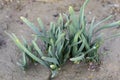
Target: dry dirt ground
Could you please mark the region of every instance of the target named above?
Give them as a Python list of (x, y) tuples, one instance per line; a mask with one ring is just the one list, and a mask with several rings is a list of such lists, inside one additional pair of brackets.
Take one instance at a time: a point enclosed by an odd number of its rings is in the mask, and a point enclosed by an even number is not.
[[(46, 80), (48, 79), (49, 71), (45, 68), (41, 66), (31, 66), (26, 72), (21, 70), (16, 64), (19, 58), (20, 53), (18, 49), (12, 41), (4, 32), (5, 31), (12, 33), (14, 33), (18, 36), (24, 35), (23, 36), (29, 41), (29, 43), (32, 38), (31, 33), (32, 35), (32, 31), (20, 20), (19, 16), (24, 16), (37, 25), (38, 25), (36, 20), (39, 16), (43, 21), (44, 23), (49, 29), (49, 24), (51, 21), (55, 21), (57, 18), (58, 13), (66, 13), (68, 12), (68, 8), (69, 6), (73, 6), (74, 7), (76, 12), (78, 12), (81, 5), (83, 4), (84, 0), (0, 0), (0, 80)], [(115, 38), (117, 39), (112, 39), (108, 41), (105, 41), (100, 50), (100, 52), (107, 52), (107, 54), (101, 54), (101, 61), (102, 63), (98, 71), (89, 71), (87, 65), (78, 64), (74, 64), (69, 62), (63, 68), (58, 75), (54, 80), (120, 80), (120, 38)], [(86, 14), (89, 22), (95, 15), (96, 17), (96, 21), (98, 21), (110, 15), (113, 15), (113, 18), (107, 23), (115, 21), (120, 20), (120, 0), (90, 0), (89, 5), (88, 3), (86, 10)], [(111, 29), (103, 31), (108, 35), (111, 34), (112, 31), (117, 32), (119, 32), (120, 30), (119, 28), (114, 28), (116, 29)]]

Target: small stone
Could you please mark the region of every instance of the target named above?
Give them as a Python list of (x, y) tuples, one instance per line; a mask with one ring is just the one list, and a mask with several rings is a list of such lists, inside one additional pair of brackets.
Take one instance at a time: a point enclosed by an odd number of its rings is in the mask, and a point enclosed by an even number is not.
[(91, 12), (90, 10), (88, 13), (89, 15), (93, 13)]

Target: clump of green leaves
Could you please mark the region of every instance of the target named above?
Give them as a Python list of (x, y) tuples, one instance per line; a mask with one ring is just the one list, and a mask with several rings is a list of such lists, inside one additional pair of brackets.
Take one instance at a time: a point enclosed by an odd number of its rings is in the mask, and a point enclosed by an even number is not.
[[(60, 69), (67, 61), (68, 60), (78, 63), (81, 61), (88, 62), (99, 62), (99, 59), (98, 50), (101, 45), (101, 43), (104, 39), (102, 34), (99, 34), (97, 35), (98, 32), (107, 28), (110, 28), (115, 27), (118, 25), (120, 25), (120, 21), (119, 21), (104, 25), (105, 26), (98, 26), (102, 23), (110, 19), (111, 17), (111, 16), (106, 18), (103, 20), (97, 23), (95, 23), (95, 19), (94, 17), (90, 24), (88, 27), (87, 22), (84, 13), (85, 6), (86, 6), (89, 0), (86, 0), (80, 10), (79, 15), (76, 15), (73, 8), (71, 7), (69, 7), (69, 15), (64, 14), (66, 21), (64, 21), (63, 17), (60, 13), (60, 15), (57, 22), (55, 23), (53, 23), (51, 22), (49, 31), (48, 29), (47, 31), (46, 29), (42, 22), (39, 18), (37, 19), (40, 26), (41, 32), (38, 27), (37, 27), (32, 23), (25, 18), (23, 17), (20, 18), (35, 32), (35, 38), (32, 42), (31, 44), (28, 44), (26, 40), (23, 37), (23, 42), (20, 41), (15, 35), (16, 34), (8, 34), (13, 40), (16, 44), (23, 54), (23, 57), (19, 65), (24, 68), (27, 68), (29, 63), (33, 63), (37, 62), (46, 67), (51, 71), (51, 78), (53, 78)], [(40, 46), (38, 46), (37, 41), (39, 39), (44, 43), (45, 51), (41, 50)], [(112, 35), (111, 37), (119, 36), (119, 34), (114, 34), (116, 35)]]
[(109, 36), (111, 37), (105, 38), (104, 39), (104, 35), (100, 33), (99, 32), (105, 29), (114, 27), (118, 27), (119, 24), (120, 26), (120, 21), (115, 22), (111, 23), (101, 26), (99, 25), (106, 21), (110, 19), (113, 16), (110, 16), (97, 23), (95, 23), (95, 18), (93, 18), (90, 24), (91, 25), (87, 25), (86, 16), (85, 18), (84, 11), (85, 7), (89, 0), (86, 0), (86, 1), (83, 5), (80, 10), (79, 15), (76, 15), (73, 8), (71, 7), (69, 8), (69, 12), (70, 16), (68, 21), (71, 21), (71, 23), (67, 29), (69, 36), (70, 44), (76, 44), (71, 48), (71, 52), (72, 58), (71, 56), (70, 60), (75, 62), (76, 63), (80, 62), (81, 61), (89, 62), (93, 61), (95, 62), (99, 62), (99, 57), (98, 50), (103, 42), (105, 40), (109, 38), (119, 36), (120, 34), (117, 34), (119, 33)]
[[(52, 73), (51, 78), (53, 78), (58, 71), (59, 69), (60, 71), (61, 66), (65, 64), (69, 57), (70, 52), (70, 48), (68, 46), (69, 41), (66, 39), (66, 35), (64, 29), (63, 31), (63, 26), (65, 25), (61, 25), (61, 19), (62, 15), (58, 20), (58, 23), (57, 24), (53, 23), (51, 23), (50, 28), (47, 32), (47, 30), (45, 28), (41, 20), (38, 17), (38, 21), (40, 25), (40, 27), (42, 30), (42, 32), (41, 32), (37, 29), (38, 28), (33, 25), (35, 24), (33, 24), (26, 19), (27, 18), (21, 17), (21, 18), (35, 33), (35, 38), (32, 42), (32, 44), (28, 44), (26, 40), (23, 37), (23, 45), (21, 41), (14, 35), (16, 34), (9, 35), (11, 34), (8, 34), (13, 40), (20, 49), (21, 50), (23, 54), (23, 59), (22, 57), (21, 63), (18, 64), (24, 69), (28, 67), (28, 63), (32, 62), (32, 63), (36, 62), (41, 64), (49, 69), (51, 72)], [(39, 46), (38, 46), (36, 42), (39, 37), (44, 44), (45, 50), (46, 51), (42, 51)]]

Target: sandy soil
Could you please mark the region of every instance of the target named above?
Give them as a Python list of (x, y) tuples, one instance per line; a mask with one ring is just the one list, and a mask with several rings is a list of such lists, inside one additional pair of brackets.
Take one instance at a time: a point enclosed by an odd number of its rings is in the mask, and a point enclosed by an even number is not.
[[(74, 7), (76, 12), (78, 12), (80, 7), (82, 4), (84, 0), (35, 0), (0, 0), (0, 80), (47, 80), (49, 75), (49, 71), (45, 68), (39, 65), (37, 66), (31, 66), (26, 72), (21, 70), (16, 64), (19, 58), (20, 53), (18, 49), (12, 41), (4, 32), (5, 31), (12, 33), (12, 32), (16, 34), (17, 36), (21, 36), (22, 34), (29, 42), (32, 38), (31, 33), (32, 35), (32, 31), (20, 20), (19, 16), (24, 16), (37, 25), (38, 25), (36, 20), (38, 16), (42, 19), (48, 29), (49, 27), (49, 22), (54, 21), (57, 19), (57, 14), (60, 13), (65, 13), (69, 12), (67, 11), (69, 6), (73, 6)], [(63, 68), (58, 75), (54, 80), (120, 80), (120, 42), (120, 38), (115, 38), (117, 39), (112, 39), (108, 41), (105, 41), (100, 50), (100, 52), (107, 52), (107, 54), (101, 54), (101, 60), (102, 64), (100, 65), (100, 69), (97, 71), (91, 71), (87, 70), (89, 66), (80, 64), (79, 65), (68, 62)], [(95, 15), (97, 20), (98, 21), (110, 15), (114, 15), (114, 19), (113, 17), (109, 22), (120, 20), (120, 0), (90, 0), (90, 1), (86, 9), (86, 14), (88, 18), (88, 20), (91, 20)], [(111, 34), (112, 31), (117, 32), (115, 31), (119, 32), (120, 30), (119, 28), (116, 29), (112, 29), (103, 31), (108, 35)]]

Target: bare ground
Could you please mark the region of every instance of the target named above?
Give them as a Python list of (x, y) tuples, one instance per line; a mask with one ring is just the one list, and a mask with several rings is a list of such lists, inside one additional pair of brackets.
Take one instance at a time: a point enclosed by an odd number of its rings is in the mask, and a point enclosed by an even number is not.
[[(31, 66), (29, 70), (25, 71), (27, 72), (21, 70), (16, 64), (19, 58), (20, 53), (18, 49), (12, 41), (4, 32), (5, 31), (12, 33), (12, 32), (19, 36), (23, 35), (29, 42), (32, 38), (31, 33), (32, 35), (32, 31), (20, 20), (19, 16), (24, 16), (37, 25), (38, 25), (36, 20), (39, 16), (42, 19), (47, 28), (49, 28), (49, 24), (51, 21), (55, 21), (57, 18), (56, 14), (62, 13), (66, 13), (68, 12), (68, 8), (69, 6), (73, 6), (74, 7), (76, 12), (78, 12), (80, 7), (83, 3), (84, 0), (44, 0), (46, 1), (38, 0), (10, 0), (13, 2), (9, 2), (4, 0), (0, 0), (0, 80), (47, 80), (49, 75), (49, 71), (45, 68), (41, 66)], [(101, 61), (102, 63), (98, 71), (91, 71), (87, 70), (89, 66), (80, 64), (79, 65), (68, 62), (63, 68), (58, 75), (54, 80), (120, 80), (120, 45), (120, 38), (115, 38), (117, 39), (112, 39), (108, 41), (105, 41), (100, 50), (103, 53), (107, 51), (107, 54), (103, 55), (102, 53), (101, 56)], [(98, 21), (110, 15), (114, 15), (114, 19), (113, 17), (109, 22), (113, 22), (119, 20), (120, 20), (120, 1), (118, 0), (90, 0), (90, 1), (86, 9), (86, 14), (88, 18), (88, 21), (92, 19), (95, 15), (97, 20)], [(110, 35), (112, 31), (116, 32), (120, 31), (119, 27), (115, 29), (105, 30), (106, 35)]]

